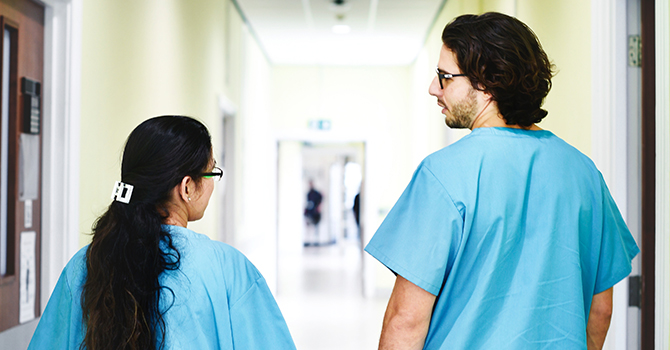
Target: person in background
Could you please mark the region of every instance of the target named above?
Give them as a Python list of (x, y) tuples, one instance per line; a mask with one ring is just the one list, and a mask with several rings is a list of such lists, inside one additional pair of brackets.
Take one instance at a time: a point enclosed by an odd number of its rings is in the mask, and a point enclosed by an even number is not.
[(316, 245), (320, 245), (319, 228), (319, 224), (321, 220), (321, 209), (320, 207), (323, 199), (323, 195), (315, 189), (313, 180), (309, 180), (309, 190), (307, 194), (307, 202), (304, 210), (304, 214), (309, 231), (313, 232), (314, 239), (313, 243), (307, 238), (304, 245), (307, 246), (312, 244)]
[(189, 117), (177, 116), (162, 116), (146, 120), (134, 129), (128, 138), (123, 154), (121, 180), (115, 184), (111, 203), (106, 211), (94, 224), (92, 242), (77, 253), (68, 263), (61, 275), (29, 345), (29, 349), (143, 349), (296, 349), (281, 313), (262, 275), (245, 256), (234, 248), (188, 229), (187, 223), (202, 218), (211, 196), (215, 181), (223, 176), (213, 157), (210, 134), (203, 124)]
[(357, 225), (357, 227), (360, 227), (360, 193), (357, 193), (354, 198), (354, 203), (352, 209), (354, 213), (355, 221)]
[(553, 134), (536, 126), (548, 113), (540, 107), (550, 89), (553, 67), (534, 33), (521, 21), (500, 13), (459, 16), (444, 28), (436, 76), (429, 87), (429, 93), (435, 97), (449, 128), (471, 128), (471, 134), (424, 159), (406, 189), (366, 247), (366, 251), (398, 275), (384, 318), (379, 349), (601, 349), (608, 329), (612, 307), (612, 287), (630, 273), (632, 259), (639, 251), (599, 171), (589, 158)]

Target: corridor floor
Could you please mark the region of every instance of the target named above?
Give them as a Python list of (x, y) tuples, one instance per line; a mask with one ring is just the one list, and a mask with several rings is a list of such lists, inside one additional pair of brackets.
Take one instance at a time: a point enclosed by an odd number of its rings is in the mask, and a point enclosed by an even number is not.
[(277, 301), (287, 322), (298, 350), (364, 350), (377, 348), (383, 317), (389, 295), (385, 293), (371, 298), (364, 298), (362, 292), (361, 265), (361, 253), (355, 241), (348, 241), (343, 244), (328, 246), (303, 248), (302, 254), (285, 254), (279, 258), (279, 278), (277, 296)]

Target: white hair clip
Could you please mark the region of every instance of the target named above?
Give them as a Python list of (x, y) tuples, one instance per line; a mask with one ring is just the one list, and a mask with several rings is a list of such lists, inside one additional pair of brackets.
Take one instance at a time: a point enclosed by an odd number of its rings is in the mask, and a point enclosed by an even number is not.
[(114, 200), (128, 204), (131, 198), (133, 190), (133, 186), (116, 180), (114, 187), (111, 198)]

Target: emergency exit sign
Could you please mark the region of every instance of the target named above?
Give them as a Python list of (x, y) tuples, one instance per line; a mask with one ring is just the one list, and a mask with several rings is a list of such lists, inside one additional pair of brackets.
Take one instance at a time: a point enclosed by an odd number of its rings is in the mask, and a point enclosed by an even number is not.
[(330, 120), (310, 120), (309, 123), (309, 129), (318, 130), (330, 130), (332, 124)]

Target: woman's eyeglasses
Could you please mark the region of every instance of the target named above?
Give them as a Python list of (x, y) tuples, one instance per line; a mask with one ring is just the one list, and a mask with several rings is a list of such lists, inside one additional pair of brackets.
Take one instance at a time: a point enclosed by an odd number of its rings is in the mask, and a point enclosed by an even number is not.
[(224, 174), (224, 172), (221, 168), (217, 167), (213, 167), (215, 168), (210, 172), (203, 173), (200, 175), (204, 178), (215, 178), (216, 181), (220, 181)]

